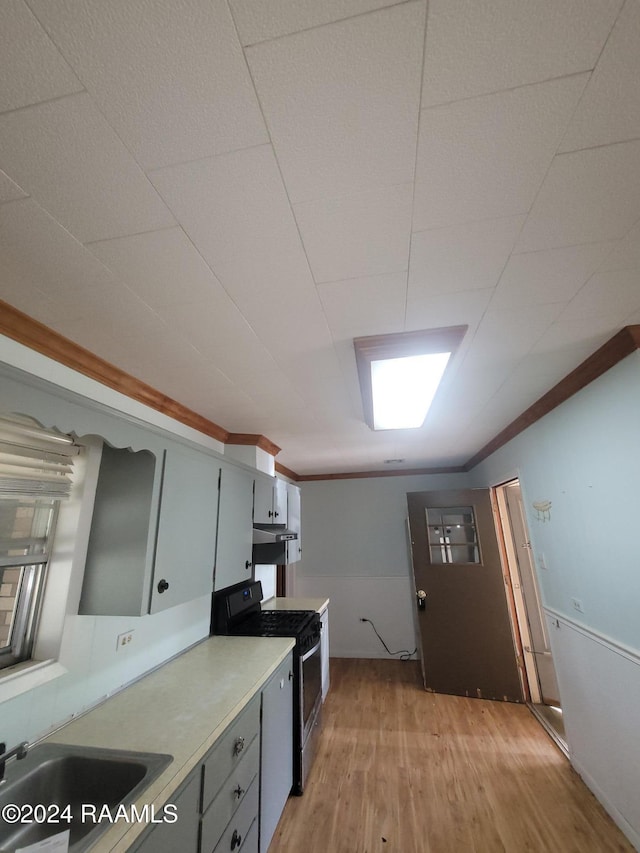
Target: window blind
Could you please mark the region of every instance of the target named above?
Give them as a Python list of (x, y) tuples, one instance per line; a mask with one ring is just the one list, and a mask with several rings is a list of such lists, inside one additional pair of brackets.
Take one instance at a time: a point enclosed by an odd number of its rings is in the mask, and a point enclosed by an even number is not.
[(39, 498), (64, 499), (69, 497), (72, 483), (73, 458), (80, 451), (69, 436), (41, 428), (29, 419), (0, 417), (0, 499)]

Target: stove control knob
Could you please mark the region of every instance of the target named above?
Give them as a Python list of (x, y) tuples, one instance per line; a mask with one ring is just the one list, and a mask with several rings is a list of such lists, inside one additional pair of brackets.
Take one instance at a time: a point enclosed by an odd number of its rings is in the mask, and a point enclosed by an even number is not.
[(245, 739), (242, 737), (238, 737), (234, 743), (233, 752), (234, 755), (239, 755), (244, 748), (245, 743)]

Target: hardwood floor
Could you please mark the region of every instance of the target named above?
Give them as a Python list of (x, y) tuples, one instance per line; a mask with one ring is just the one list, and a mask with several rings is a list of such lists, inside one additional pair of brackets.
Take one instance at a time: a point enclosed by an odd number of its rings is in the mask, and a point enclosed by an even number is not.
[(331, 659), (331, 689), (326, 702), (319, 750), (303, 797), (290, 797), (268, 853), (484, 853), (609, 853), (634, 851), (526, 706), (426, 693), (419, 682), (416, 662)]

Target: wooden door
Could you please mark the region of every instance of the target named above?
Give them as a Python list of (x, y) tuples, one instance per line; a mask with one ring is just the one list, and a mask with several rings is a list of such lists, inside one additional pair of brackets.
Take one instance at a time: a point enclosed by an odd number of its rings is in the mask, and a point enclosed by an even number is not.
[(464, 490), (411, 493), (407, 494), (418, 622), (421, 643), (425, 688), (434, 692), (508, 701), (522, 701), (523, 697), (505, 591), (505, 579), (499, 553), (490, 494), (485, 488)]

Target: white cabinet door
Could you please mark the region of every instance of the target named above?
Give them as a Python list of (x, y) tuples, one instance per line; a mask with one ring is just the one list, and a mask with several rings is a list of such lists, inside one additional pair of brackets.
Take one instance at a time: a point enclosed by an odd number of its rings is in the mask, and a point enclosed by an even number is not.
[(231, 465), (223, 464), (221, 474), (215, 576), (215, 589), (219, 590), (252, 577), (253, 497), (254, 479), (252, 473)]
[(264, 475), (256, 475), (255, 480), (255, 488), (253, 518), (255, 522), (269, 524), (274, 522), (273, 510), (274, 488), (274, 478)]
[(287, 483), (280, 479), (276, 478), (273, 488), (273, 521), (278, 524), (287, 524), (287, 512), (288, 500)]
[(154, 613), (212, 592), (216, 537), (216, 523), (218, 512), (218, 485), (220, 462), (215, 458), (190, 448), (175, 445), (168, 448), (165, 457), (161, 491), (154, 571), (152, 584), (150, 613)]
[(287, 525), (288, 529), (298, 534), (298, 539), (287, 542), (287, 564), (298, 562), (301, 558), (302, 551), (301, 534), (301, 498), (300, 488), (288, 482), (287, 487)]
[(293, 781), (293, 662), (291, 652), (278, 668), (262, 691), (262, 746), (261, 769), (260, 853), (266, 853), (291, 790)]
[(254, 511), (254, 522), (269, 524), (287, 524), (287, 483), (280, 479), (266, 476), (258, 475), (255, 480)]

